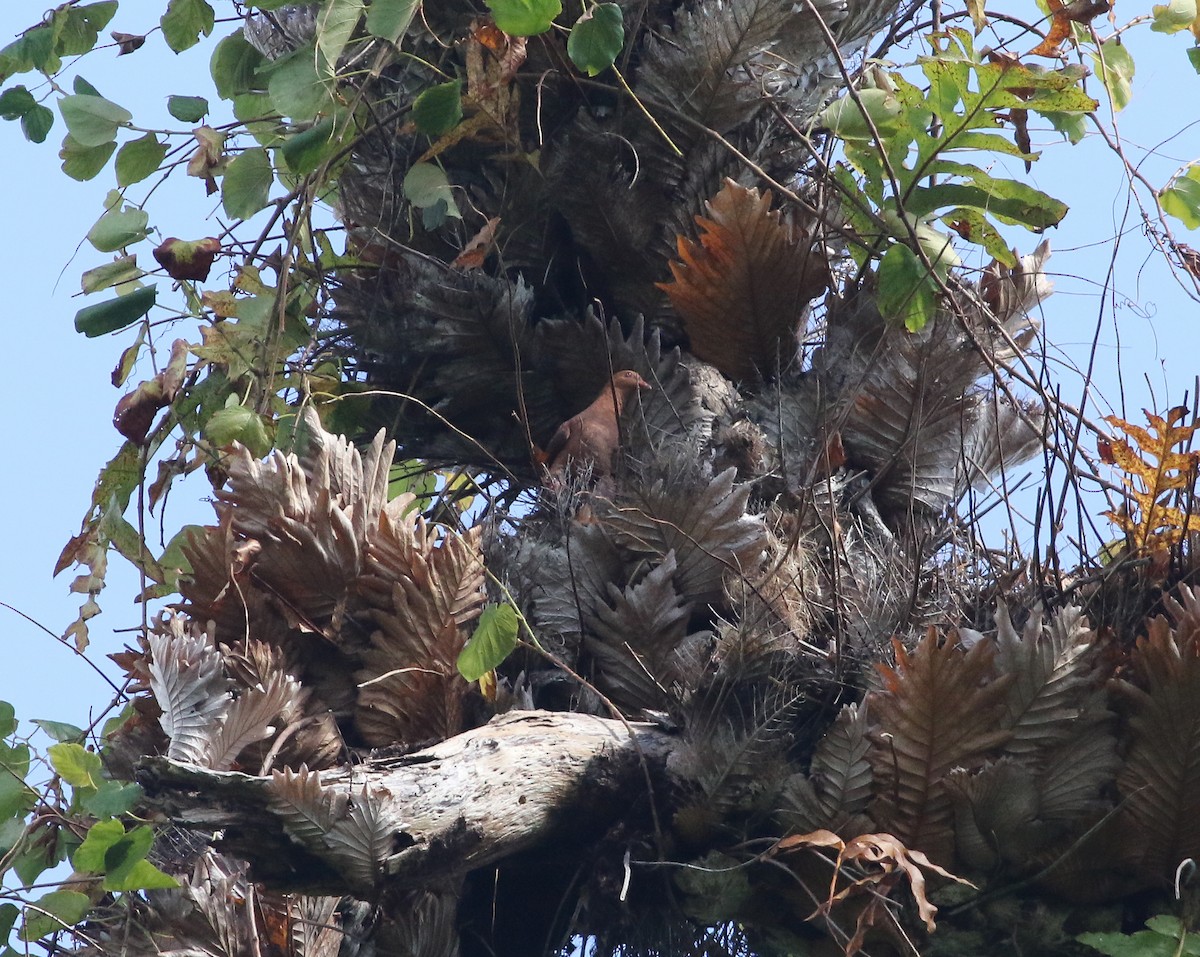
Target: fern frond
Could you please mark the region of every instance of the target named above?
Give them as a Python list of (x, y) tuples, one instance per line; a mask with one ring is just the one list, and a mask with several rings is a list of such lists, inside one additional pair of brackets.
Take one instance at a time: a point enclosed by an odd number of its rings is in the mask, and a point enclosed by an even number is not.
[(159, 723), (170, 741), (167, 757), (172, 760), (204, 765), (208, 756), (208, 748), (232, 702), (220, 655), (204, 634), (183, 634), (180, 618), (172, 620), (179, 625), (172, 633), (152, 632), (148, 637), (151, 660), (149, 664), (150, 688), (161, 711)]
[(728, 574), (744, 574), (756, 566), (767, 538), (762, 523), (745, 514), (749, 486), (734, 488), (735, 469), (731, 468), (710, 479), (694, 474), (681, 473), (640, 485), (611, 506), (605, 506), (602, 513), (605, 526), (611, 530), (617, 543), (634, 554), (646, 555), (661, 563), (672, 550), (678, 561), (676, 581), (687, 601), (719, 602), (723, 596), (723, 578)]
[(814, 249), (811, 237), (785, 223), (779, 211), (770, 212), (771, 194), (744, 188), (727, 178), (721, 190), (707, 203), (708, 217), (697, 217), (701, 232), (698, 244), (681, 235), (678, 240), (679, 261), (669, 264), (674, 282), (663, 285), (688, 334), (692, 353), (734, 380), (757, 381), (791, 365), (796, 349), (796, 336), (808, 303), (826, 289), (828, 271), (824, 258)]
[(596, 660), (599, 686), (620, 706), (633, 710), (641, 708), (662, 709), (694, 686), (699, 674), (680, 673), (679, 665), (688, 663), (686, 657), (681, 660), (676, 654), (685, 638), (691, 607), (677, 592), (671, 580), (677, 568), (674, 554), (669, 552), (662, 564), (648, 572), (641, 581), (622, 590), (610, 583), (609, 593), (612, 604), (598, 608), (592, 636), (585, 637), (584, 646)]
[(897, 664), (895, 668), (879, 665), (885, 687), (868, 695), (867, 701), (875, 722), (870, 758), (878, 796), (871, 809), (874, 819), (909, 846), (921, 848), (936, 859), (949, 860), (953, 849), (952, 808), (945, 780), (951, 769), (979, 767), (1010, 739), (1010, 732), (999, 729), (999, 719), (1012, 677), (992, 678), (994, 652), (990, 644), (980, 641), (964, 653), (956, 634), (942, 639), (933, 628), (910, 654), (899, 641), (894, 641)]
[(1010, 755), (1029, 758), (1069, 737), (1088, 705), (1096, 688), (1094, 635), (1080, 608), (1072, 606), (1059, 610), (1046, 625), (1040, 607), (1032, 612), (1021, 636), (1013, 626), (1006, 606), (1000, 604), (997, 610), (997, 667), (1001, 673), (1014, 676), (1005, 700), (1005, 709), (1001, 726), (1013, 732), (1005, 750)]
[(1179, 860), (1200, 855), (1200, 631), (1189, 618), (1173, 627), (1170, 620), (1159, 615), (1148, 623), (1148, 634), (1138, 641), (1132, 661), (1138, 685), (1126, 683), (1122, 686), (1137, 707), (1130, 721), (1130, 743), (1125, 763), (1117, 777), (1130, 830), (1129, 848), (1142, 872), (1159, 882), (1169, 880)]

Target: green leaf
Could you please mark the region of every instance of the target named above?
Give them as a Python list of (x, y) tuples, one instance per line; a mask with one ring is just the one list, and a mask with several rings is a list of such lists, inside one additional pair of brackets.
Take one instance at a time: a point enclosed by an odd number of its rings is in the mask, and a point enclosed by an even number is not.
[(1176, 945), (1182, 936), (1184, 938), (1182, 952), (1193, 955), (1200, 954), (1200, 934), (1188, 931), (1177, 917), (1171, 915), (1161, 914), (1152, 917), (1147, 920), (1146, 925), (1149, 929), (1159, 934), (1169, 937)]
[(83, 729), (69, 723), (45, 719), (33, 719), (33, 723), (49, 736), (58, 742), (80, 742), (84, 739), (85, 733)]
[(1187, 50), (1187, 55), (1194, 70), (1198, 73), (1200, 73), (1200, 46), (1193, 46)]
[(561, 0), (486, 0), (487, 6), (491, 10), (497, 27), (504, 32), (512, 36), (532, 36), (547, 32), (554, 20), (562, 11)]
[(210, 62), (210, 70), (218, 95), (224, 99), (230, 99), (241, 93), (264, 90), (264, 85), (257, 77), (257, 72), (267, 60), (245, 39), (243, 31), (239, 30), (219, 41)]
[(331, 75), (336, 73), (337, 63), (363, 13), (363, 0), (327, 0), (325, 7), (321, 13), (317, 23), (316, 45), (317, 51), (324, 62), (324, 68)]
[(142, 798), (142, 789), (138, 784), (107, 780), (100, 785), (96, 792), (85, 796), (80, 803), (84, 810), (100, 819), (112, 818), (129, 813)]
[(6, 701), (0, 701), (0, 738), (6, 738), (14, 733), (18, 725), (15, 715), (15, 710), (12, 704)]
[(49, 108), (38, 103), (22, 116), (21, 121), (22, 130), (28, 140), (35, 143), (44, 142), (54, 123), (54, 114)]
[(8, 901), (0, 905), (0, 941), (8, 941), (12, 929), (20, 912), (16, 906)]
[(215, 22), (215, 12), (206, 0), (170, 0), (166, 12), (160, 19), (160, 23), (164, 38), (172, 51), (179, 53), (197, 44), (201, 35), (208, 36), (212, 33)]
[(43, 845), (34, 844), (30, 846), (29, 842), (24, 842), (22, 848), (12, 862), (12, 869), (23, 886), (32, 887), (39, 877), (48, 867), (53, 866), (49, 860), (50, 854), (50, 849)]
[(183, 96), (173, 95), (168, 97), (167, 109), (170, 115), (176, 119), (186, 123), (198, 123), (209, 111), (209, 105), (206, 98), (197, 96)]
[(225, 407), (214, 413), (205, 424), (202, 431), (206, 439), (220, 449), (238, 442), (244, 446), (256, 457), (264, 456), (271, 448), (271, 441), (262, 418), (250, 408), (240, 405), (236, 395), (230, 395)]
[(104, 99), (102, 95), (96, 87), (89, 82), (81, 75), (78, 75), (74, 78), (72, 86), (75, 94), (91, 96)]
[(419, 131), (432, 138), (438, 137), (448, 132), (458, 124), (463, 115), (461, 96), (461, 82), (456, 80), (435, 85), (423, 91), (413, 103), (412, 118)]
[(942, 222), (959, 232), (965, 240), (982, 246), (993, 258), (1010, 268), (1016, 268), (1017, 259), (1004, 239), (990, 222), (981, 210), (975, 208), (957, 207), (940, 217)]
[(30, 751), (27, 745), (21, 744), (10, 746), (6, 744), (0, 744), (0, 819), (23, 815), (37, 801), (37, 794), (25, 784), (25, 778), (28, 773), (30, 764)]
[(278, 113), (299, 122), (313, 120), (321, 110), (331, 105), (331, 94), (315, 65), (315, 51), (311, 43), (274, 62), (269, 69), (267, 88), (273, 106)]
[(461, 675), (469, 682), (475, 682), (500, 665), (516, 647), (517, 643), (519, 619), (515, 610), (511, 605), (504, 603), (497, 605), (489, 605), (483, 610), (476, 628), (457, 659), (457, 667)]
[(54, 52), (54, 32), (52, 26), (45, 24), (26, 31), (17, 39), (0, 50), (0, 81), (14, 74), (35, 70), (51, 73), (57, 71), (60, 61)]
[(15, 120), (21, 118), (37, 104), (33, 96), (24, 85), (18, 85), (5, 90), (0, 96), (0, 118), (7, 120)]
[(168, 150), (167, 145), (160, 142), (154, 133), (147, 134), (122, 146), (117, 155), (115, 165), (116, 178), (119, 186), (124, 187), (141, 181), (156, 172), (165, 158)]
[(97, 147), (115, 141), (118, 127), (129, 124), (133, 114), (118, 105), (102, 97), (73, 94), (62, 98), (59, 102), (59, 108), (70, 134), (83, 147)]
[(152, 843), (153, 835), (149, 828), (138, 828), (131, 834), (127, 834), (124, 826), (120, 820), (98, 821), (90, 827), (83, 842), (72, 855), (72, 866), (79, 871), (96, 874), (108, 873), (111, 865), (116, 866), (133, 863), (129, 859), (143, 845), (141, 854), (143, 858)]
[(57, 37), (56, 44), (56, 52), (61, 56), (81, 55), (92, 51), (98, 39), (99, 33), (111, 20), (119, 7), (118, 0), (102, 0), (104, 1), (76, 7), (60, 7), (55, 11), (54, 26)]
[(267, 205), (270, 189), (274, 179), (270, 158), (265, 149), (254, 148), (245, 150), (233, 159), (226, 168), (222, 181), (221, 192), (223, 208), (228, 216), (235, 219), (248, 219)]
[(1174, 177), (1164, 189), (1160, 191), (1159, 196), (1164, 211), (1182, 222), (1189, 229), (1200, 229), (1200, 165), (1192, 165), (1183, 173)]
[(80, 892), (67, 890), (57, 890), (44, 895), (25, 910), (25, 919), (18, 938), (25, 942), (31, 943), (56, 931), (75, 925), (88, 913), (92, 906), (89, 898)]
[(366, 28), (371, 35), (398, 44), (411, 23), (420, 0), (373, 0), (367, 11)]
[(591, 76), (595, 76), (613, 65), (624, 44), (623, 14), (617, 3), (600, 3), (584, 12), (572, 28), (568, 38), (567, 52), (574, 65)]
[(312, 172), (335, 154), (340, 144), (340, 139), (335, 136), (335, 124), (333, 118), (326, 118), (309, 129), (291, 136), (282, 144), (281, 151), (285, 161), (292, 172), (299, 176)]
[(870, 118), (881, 137), (885, 138), (899, 131), (903, 123), (903, 106), (893, 93), (880, 89), (864, 89), (857, 92), (862, 109), (849, 94), (844, 95), (824, 109), (815, 120), (817, 126), (826, 128), (840, 139), (856, 142), (870, 142), (873, 138), (866, 117)]
[(1197, 7), (1196, 0), (1169, 0), (1168, 4), (1155, 4), (1152, 9), (1153, 21), (1151, 25), (1151, 31), (1169, 34), (1176, 33), (1189, 28), (1197, 18)]
[[(1130, 935), (1115, 932), (1109, 933), (1087, 933), (1079, 935), (1076, 940), (1112, 957), (1175, 957), (1180, 953), (1194, 956), (1200, 954), (1200, 936), (1193, 934), (1183, 934), (1177, 918), (1161, 915), (1146, 922), (1150, 930), (1142, 930)], [(1181, 935), (1183, 947), (1179, 948)]]
[(912, 249), (901, 243), (895, 243), (885, 253), (878, 267), (878, 295), (877, 302), (880, 312), (886, 319), (902, 323), (912, 332), (919, 331), (933, 317), (936, 306), (936, 287), (931, 276)]
[(402, 189), (404, 196), (415, 206), (420, 209), (436, 208), (440, 203), (445, 207), (444, 214), (456, 218), (460, 217), (447, 176), (439, 166), (431, 163), (417, 163), (412, 166), (404, 178)]
[(66, 175), (79, 181), (90, 180), (101, 172), (116, 149), (115, 141), (96, 147), (84, 147), (68, 134), (64, 139), (58, 156), (62, 159), (61, 167)]
[(179, 881), (159, 869), (149, 861), (143, 859), (135, 862), (128, 868), (106, 876), (103, 882), (103, 889), (110, 891), (128, 891), (170, 889), (180, 887)]
[(1072, 145), (1077, 145), (1085, 137), (1087, 130), (1087, 115), (1074, 113), (1044, 112), (1043, 117), (1049, 121), (1056, 131), (1063, 134)]
[(123, 283), (138, 279), (147, 274), (136, 265), (136, 256), (126, 254), (113, 262), (107, 263), (84, 272), (81, 278), (81, 288), (86, 295)]
[(925, 217), (941, 209), (957, 206), (978, 208), (1002, 221), (1021, 225), (1033, 230), (1039, 231), (1058, 224), (1070, 209), (1062, 202), (1025, 184), (1013, 180), (993, 179), (974, 167), (968, 167), (963, 164), (947, 164), (943, 161), (934, 165), (939, 172), (952, 172), (947, 166), (964, 167), (954, 175), (969, 175), (974, 183), (943, 183), (930, 187), (913, 188), (903, 205), (906, 212), (917, 217)]
[(121, 209), (112, 208), (96, 222), (87, 235), (89, 241), (99, 252), (113, 252), (144, 239), (148, 234), (148, 214), (143, 210), (129, 205)]
[(48, 753), (52, 767), (66, 782), (74, 787), (97, 788), (103, 779), (101, 762), (98, 755), (89, 751), (81, 744), (68, 742), (50, 745)]
[(156, 285), (149, 285), (135, 290), (125, 295), (83, 308), (77, 312), (74, 323), (76, 330), (89, 338), (107, 334), (126, 327), (145, 316), (156, 301)]
[(1098, 53), (1090, 54), (1097, 74), (1109, 92), (1114, 110), (1118, 112), (1124, 109), (1130, 101), (1132, 96), (1131, 82), (1135, 72), (1135, 64), (1126, 46), (1114, 39), (1101, 45)]

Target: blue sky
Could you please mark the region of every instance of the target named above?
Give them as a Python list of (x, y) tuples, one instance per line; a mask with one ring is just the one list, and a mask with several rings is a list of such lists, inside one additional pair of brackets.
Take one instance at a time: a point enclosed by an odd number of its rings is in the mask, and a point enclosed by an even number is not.
[[(0, 568), (0, 598), (59, 634), (73, 620), (80, 597), (67, 593), (72, 571), (52, 580), (51, 571), (64, 542), (79, 529), (97, 471), (120, 445), (110, 419), (119, 394), (109, 375), (129, 335), (87, 341), (72, 330), (80, 272), (108, 260), (83, 241), (113, 183), (111, 169), (89, 183), (76, 183), (60, 173), (57, 149), (64, 131), (60, 120), (44, 145), (27, 144), (14, 123), (2, 123), (7, 226), (2, 244), (7, 362), (3, 382), (7, 411), (0, 420), (6, 462), (0, 473), (0, 500), (6, 502), (6, 546)], [(1164, 407), (1181, 401), (1200, 369), (1200, 308), (1149, 250), (1136, 211), (1126, 220), (1124, 175), (1112, 154), (1095, 136), (1076, 149), (1058, 144), (1056, 135), (1035, 132), (1035, 145), (1050, 146), (1028, 179), (1073, 207), (1063, 225), (1050, 233), (1057, 293), (1044, 305), (1045, 326), (1065, 400), (1078, 404), (1084, 386), (1070, 366), (1085, 367), (1094, 337), (1097, 343), (1091, 402), (1102, 401), (1099, 416), (1115, 409), (1138, 422), (1142, 406)], [(1153, 35), (1133, 30), (1137, 73), (1133, 103), (1119, 120), (1128, 153), (1152, 182), (1162, 183), (1177, 166), (1200, 156), (1197, 122), (1200, 81), (1187, 62), (1185, 38)], [(85, 664), (40, 629), (0, 608), (0, 634), (5, 650), (0, 696), (15, 703), (20, 718), (46, 717), (86, 724), (90, 709), (107, 701), (111, 692)], [(132, 111), (139, 125), (183, 128), (165, 112), (167, 94), (208, 95), (207, 47), (174, 57), (156, 32), (141, 50), (120, 60), (108, 49), (85, 59), (78, 68), (101, 93)], [(210, 218), (216, 207), (197, 180), (180, 178), (171, 191), (158, 191), (150, 207), (152, 222), (166, 235), (195, 239), (217, 231)], [(130, 601), (138, 586), (134, 575), (114, 556), (100, 616), (93, 620), (91, 656), (100, 663), (126, 640), (115, 631), (138, 626), (142, 612)], [(167, 512), (167, 537), (183, 523), (208, 520), (202, 480), (175, 497)], [(0, 6), (0, 45), (41, 17), (43, 1), (12, 0)], [(155, 25), (161, 0), (126, 0), (110, 29), (143, 34)], [(1113, 235), (1126, 231), (1114, 278), (1107, 280)], [(1012, 236), (1023, 252), (1032, 249), (1038, 238), (1018, 232)], [(1200, 248), (1200, 237), (1179, 228), (1177, 237)], [(147, 265), (152, 242), (137, 249)], [(1182, 134), (1143, 155), (1181, 127)], [(143, 364), (131, 383), (152, 374)]]

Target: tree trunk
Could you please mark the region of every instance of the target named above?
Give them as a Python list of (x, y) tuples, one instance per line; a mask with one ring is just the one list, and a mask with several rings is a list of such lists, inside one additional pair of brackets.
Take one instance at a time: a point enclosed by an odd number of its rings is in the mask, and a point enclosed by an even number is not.
[[(589, 715), (535, 711), (510, 713), (432, 747), (399, 757), (379, 757), (351, 767), (313, 774), (278, 773), (269, 778), (209, 770), (160, 758), (147, 759), (138, 778), (151, 802), (179, 826), (221, 831), (221, 845), (249, 862), (255, 878), (280, 891), (335, 895), (351, 888), (359, 897), (376, 898), (381, 892), (444, 886), (471, 872), (521, 853), (567, 842), (595, 840), (624, 815), (639, 797), (662, 788), (667, 781), (666, 761), (675, 742), (672, 736), (652, 725), (603, 719)], [(302, 795), (298, 782), (306, 779), (321, 789)], [(310, 828), (296, 825), (297, 809)], [(368, 815), (369, 825), (355, 818)]]

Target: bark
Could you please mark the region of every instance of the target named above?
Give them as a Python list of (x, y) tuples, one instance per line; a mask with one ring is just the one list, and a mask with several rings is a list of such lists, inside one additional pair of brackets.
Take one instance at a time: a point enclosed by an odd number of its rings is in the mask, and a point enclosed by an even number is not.
[(318, 841), (297, 838), (277, 800), (282, 777), (256, 777), (236, 772), (218, 772), (161, 758), (146, 759), (138, 776), (149, 801), (180, 827), (219, 831), (222, 847), (249, 861), (254, 877), (279, 891), (344, 894), (349, 886), (360, 896), (454, 884), (469, 871), (495, 864), (520, 853), (568, 842), (595, 840), (627, 813), (632, 802), (652, 791), (659, 793), (670, 784), (665, 762), (678, 740), (658, 727), (579, 714), (534, 711), (509, 713), (430, 748), (402, 756), (381, 757), (318, 775), (323, 794), (343, 797), (342, 821), (354, 806), (368, 804), (376, 819), (389, 820), (387, 850), (371, 862), (375, 886), (364, 887), (360, 868), (347, 867), (345, 852)]

